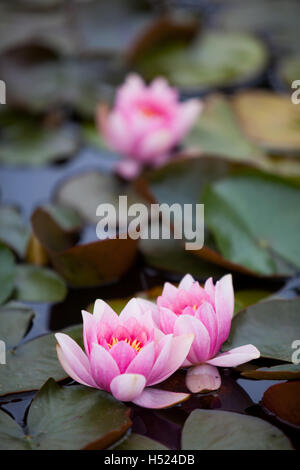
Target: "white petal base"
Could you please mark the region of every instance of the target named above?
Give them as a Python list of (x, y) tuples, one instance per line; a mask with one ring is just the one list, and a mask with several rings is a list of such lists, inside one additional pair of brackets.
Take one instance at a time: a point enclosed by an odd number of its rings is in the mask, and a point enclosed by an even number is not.
[(188, 399), (191, 395), (184, 393), (179, 393), (162, 390), (151, 388), (146, 388), (139, 397), (133, 400), (135, 404), (145, 408), (156, 409), (166, 408), (177, 404)]
[(186, 377), (186, 386), (192, 393), (196, 393), (216, 390), (220, 388), (221, 384), (221, 378), (218, 370), (216, 367), (206, 364), (201, 365), (192, 367), (188, 370)]

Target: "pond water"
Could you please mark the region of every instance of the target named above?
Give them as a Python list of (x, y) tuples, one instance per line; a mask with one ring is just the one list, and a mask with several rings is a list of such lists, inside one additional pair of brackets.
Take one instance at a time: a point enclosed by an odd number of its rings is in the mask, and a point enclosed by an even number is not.
[[(228, 410), (258, 416), (273, 423), (289, 436), (295, 447), (299, 447), (300, 430), (280, 421), (266, 412), (260, 405), (260, 401), (266, 389), (280, 381), (250, 380), (243, 378), (236, 372), (224, 369), (222, 373), (222, 385), (219, 391), (207, 394), (194, 395), (186, 402), (171, 409), (155, 411), (132, 407), (133, 431), (153, 438), (173, 449), (180, 448), (181, 429), (190, 412), (194, 409), (199, 408)], [(37, 313), (34, 322), (25, 341), (49, 332), (56, 331), (68, 326), (81, 322), (81, 309), (85, 308), (97, 298), (110, 299), (130, 296), (139, 291), (161, 284), (166, 280), (174, 280), (174, 276), (169, 276), (165, 273), (156, 271), (145, 266), (140, 256), (134, 267), (118, 282), (111, 285), (85, 289), (71, 289), (63, 302), (56, 304), (28, 304)], [(43, 168), (1, 168), (0, 181), (2, 202), (19, 206), (28, 222), (32, 211), (38, 204), (47, 202), (51, 199), (55, 186), (65, 177), (82, 170), (93, 169), (110, 170), (113, 164), (110, 153), (86, 149), (71, 161)], [(234, 278), (236, 288), (269, 288), (275, 291), (281, 289), (286, 297), (294, 297), (299, 294), (300, 278), (291, 279), (285, 287), (280, 281), (263, 281), (263, 287), (260, 280), (239, 275)], [(23, 427), (26, 423), (26, 410), (35, 392), (28, 392), (0, 398), (0, 407), (10, 413)], [(86, 241), (95, 230), (85, 232), (83, 237)]]

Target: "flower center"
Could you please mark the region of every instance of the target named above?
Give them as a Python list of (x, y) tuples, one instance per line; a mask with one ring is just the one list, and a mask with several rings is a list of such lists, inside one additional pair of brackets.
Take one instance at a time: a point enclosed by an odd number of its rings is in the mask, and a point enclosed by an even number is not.
[[(135, 350), (138, 352), (141, 350), (142, 346), (141, 342), (136, 339), (132, 340), (129, 338), (124, 339), (124, 341), (128, 344)], [(112, 339), (110, 343), (108, 343), (108, 347), (111, 349), (113, 346), (119, 342), (119, 339), (115, 337), (112, 337)]]

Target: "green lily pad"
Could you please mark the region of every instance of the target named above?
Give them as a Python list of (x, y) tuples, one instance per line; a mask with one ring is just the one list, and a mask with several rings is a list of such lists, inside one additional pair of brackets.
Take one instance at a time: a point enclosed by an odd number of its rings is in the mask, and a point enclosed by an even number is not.
[[(179, 158), (159, 169), (147, 173), (143, 182), (146, 186), (144, 193), (148, 193), (157, 202), (170, 204), (177, 203), (181, 205), (201, 203), (205, 203), (205, 246), (200, 250), (193, 250), (192, 254), (232, 271), (237, 270), (253, 275), (289, 275), (295, 273), (295, 254), (294, 250), (299, 251), (299, 245), (296, 241), (297, 225), (298, 221), (297, 212), (299, 190), (297, 186), (293, 187), (283, 179), (270, 176), (257, 170), (245, 163), (203, 155), (198, 158)], [(231, 214), (231, 207), (227, 207), (226, 198), (222, 195), (221, 201), (212, 192), (212, 188), (222, 186), (227, 181), (232, 181), (223, 178), (235, 175), (234, 181), (250, 181), (246, 186), (241, 183), (233, 198), (233, 205), (247, 204), (247, 208), (243, 207), (240, 222), (235, 214)], [(286, 221), (283, 226), (280, 217), (272, 217), (271, 223), (266, 222), (271, 217), (273, 210), (272, 202), (279, 199), (277, 211), (282, 207), (282, 220)], [(277, 233), (272, 232), (268, 240), (264, 231), (274, 229), (274, 224), (278, 224)], [(230, 233), (229, 240), (223, 243), (223, 235), (228, 229)], [(236, 243), (240, 244), (238, 250), (228, 251)], [(294, 242), (290, 244), (285, 241), (294, 237)], [(274, 238), (278, 240), (275, 251), (275, 243), (271, 244)], [(250, 195), (250, 187), (253, 180), (253, 190)], [(268, 190), (269, 195), (267, 199), (264, 192)], [(213, 185), (206, 187), (212, 182), (217, 182)], [(267, 240), (270, 246), (263, 242)], [(258, 213), (260, 217), (257, 223)]]
[(0, 413), (0, 428), (1, 441), (0, 448), (8, 450), (22, 449), (27, 450), (66, 450), (89, 449), (105, 449), (120, 438), (132, 424), (129, 418), (129, 409), (105, 392), (80, 386), (68, 387), (61, 387), (51, 378), (43, 386), (34, 398), (29, 409), (27, 420), (27, 434), (2, 411)]
[(216, 15), (215, 20), (216, 27), (220, 27), (229, 31), (235, 30), (256, 33), (268, 38), (268, 42), (270, 42), (277, 52), (287, 53), (291, 51), (297, 51), (300, 38), (299, 35), (299, 24), (298, 20), (300, 13), (300, 6), (298, 0), (251, 0), (251, 2), (242, 2), (238, 0), (231, 0), (226, 3), (226, 8), (220, 8)]
[(192, 130), (184, 141), (184, 148), (191, 150), (200, 151), (206, 154), (218, 155), (239, 160), (250, 160), (259, 163), (263, 155), (262, 150), (245, 136), (241, 128), (229, 101), (222, 95), (213, 95), (206, 99), (204, 105), (204, 109)]
[(32, 165), (36, 166), (45, 164), (63, 158), (70, 158), (77, 150), (79, 143), (78, 133), (73, 125), (68, 124), (56, 125), (51, 127), (41, 124), (40, 119), (11, 114), (1, 113), (0, 118), (2, 137), (0, 147), (0, 162), (10, 165)]
[(6, 413), (0, 409), (0, 450), (7, 450), (11, 449), (16, 450), (26, 450), (30, 449), (30, 446), (26, 440), (22, 429), (17, 422)]
[(291, 56), (283, 59), (279, 62), (277, 69), (276, 68), (277, 75), (280, 80), (288, 90), (290, 93), (292, 83), (296, 80), (299, 80), (300, 74), (300, 55)]
[(289, 155), (300, 156), (300, 107), (294, 104), (291, 100), (291, 93), (284, 95), (268, 91), (258, 90), (253, 90), (236, 94), (233, 100), (235, 110), (242, 126), (246, 134), (258, 145), (264, 149), (276, 155), (285, 154)]
[(262, 290), (255, 290), (249, 289), (251, 290), (240, 290), (235, 292), (235, 314), (254, 304), (255, 304), (264, 299), (272, 295), (272, 291)]
[(36, 113), (40, 113), (65, 106), (74, 110), (83, 117), (94, 118), (97, 103), (108, 100), (108, 92), (113, 86), (108, 84), (108, 76), (111, 84), (113, 70), (110, 64), (100, 60), (85, 58), (78, 59), (60, 60), (52, 49), (40, 45), (26, 44), (5, 52), (0, 58), (0, 65), (3, 80), (10, 85), (7, 91), (7, 101), (12, 105)]
[[(55, 8), (43, 9), (16, 8), (15, 4), (9, 4), (1, 5), (0, 11), (1, 25), (1, 50), (3, 51), (21, 44), (42, 44), (52, 48), (62, 55), (74, 56), (74, 55), (106, 57), (119, 56), (126, 52), (128, 45), (134, 42), (149, 24), (154, 17), (149, 10), (145, 1), (136, 2), (121, 0), (112, 0), (108, 2), (95, 0), (86, 2), (75, 2), (70, 11), (63, 2)], [(72, 28), (69, 27), (71, 21)]]
[(114, 450), (123, 450), (127, 451), (134, 450), (168, 450), (168, 448), (156, 441), (149, 438), (149, 437), (133, 433), (132, 433), (120, 444), (115, 447), (114, 446)]
[(180, 244), (180, 241), (172, 239), (168, 240), (153, 240), (149, 239), (140, 241), (139, 248), (143, 255), (148, 265), (156, 269), (166, 271), (183, 277), (188, 272), (197, 279), (204, 280), (211, 276), (218, 278), (225, 274), (225, 270), (213, 264), (199, 258), (186, 251), (183, 245)]
[(138, 70), (149, 80), (158, 75), (166, 76), (170, 83), (184, 90), (197, 90), (209, 87), (220, 87), (233, 86), (254, 78), (261, 74), (265, 67), (267, 59), (267, 53), (263, 43), (253, 36), (247, 34), (231, 32), (219, 32), (215, 31), (203, 34), (187, 44), (186, 41), (174, 41), (161, 44), (157, 44), (148, 50), (143, 50), (135, 65)]
[(292, 355), (294, 351), (292, 347), (293, 341), (300, 338), (300, 299), (293, 299), (291, 300), (271, 300), (251, 306), (234, 317), (229, 338), (223, 347), (226, 350), (247, 344), (254, 344), (259, 350), (262, 357), (270, 358), (292, 363)]
[(282, 364), (277, 366), (260, 368), (254, 370), (244, 371), (240, 374), (247, 378), (255, 379), (272, 380), (293, 380), (300, 379), (300, 365), (292, 364)]
[(67, 293), (67, 289), (64, 281), (57, 273), (50, 269), (26, 264), (17, 266), (15, 282), (15, 286), (16, 290), (15, 297), (18, 300), (30, 302), (59, 302), (63, 301)]
[(0, 315), (1, 335), (0, 339), (5, 340), (6, 348), (12, 351), (16, 345), (19, 344), (23, 337), (26, 333), (30, 327), (35, 315), (32, 309), (21, 304), (13, 303), (9, 303), (0, 307)]
[(291, 450), (293, 448), (289, 440), (280, 430), (264, 420), (254, 417), (226, 411), (194, 410), (190, 415), (184, 425), (182, 436), (182, 450)]
[(0, 304), (6, 301), (12, 293), (14, 286), (16, 267), (14, 257), (10, 250), (7, 247), (0, 243)]
[[(94, 170), (81, 173), (63, 181), (58, 188), (54, 198), (57, 203), (76, 210), (87, 223), (95, 223), (99, 222), (100, 217), (96, 215), (96, 210), (100, 203), (110, 203), (115, 207), (118, 215), (119, 196), (127, 196), (127, 200), (128, 208), (132, 203), (146, 202), (139, 196), (131, 185), (118, 180), (115, 175)], [(81, 194), (85, 195), (84, 199)]]
[[(25, 335), (30, 327), (33, 316), (32, 312), (28, 312), (22, 308), (3, 307), (4, 311), (0, 311), (0, 323), (1, 339), (5, 341), (8, 345), (6, 353), (6, 365), (0, 368), (0, 395), (15, 393), (26, 391), (39, 389), (46, 380), (51, 377), (58, 381), (68, 377), (65, 372), (61, 367), (56, 352), (56, 341), (53, 334), (48, 334), (33, 340), (19, 344), (21, 340)], [(77, 341), (82, 342), (82, 326), (67, 328), (65, 331)], [(4, 333), (2, 337), (2, 330)]]
[[(282, 274), (287, 275), (293, 273), (294, 267), (300, 269), (300, 248), (297, 235), (300, 229), (300, 219), (298, 215), (298, 209), (300, 202), (300, 186), (289, 184), (286, 180), (258, 173), (250, 175), (232, 177), (210, 185), (206, 190), (201, 201), (205, 204), (205, 219), (206, 225), (214, 235), (218, 248), (224, 257), (234, 263), (240, 264), (257, 273), (267, 275)], [(276, 216), (273, 215), (276, 206)]]
[(18, 209), (12, 206), (0, 206), (0, 240), (18, 254), (19, 257), (24, 258), (29, 238), (29, 231), (26, 227), (20, 212)]

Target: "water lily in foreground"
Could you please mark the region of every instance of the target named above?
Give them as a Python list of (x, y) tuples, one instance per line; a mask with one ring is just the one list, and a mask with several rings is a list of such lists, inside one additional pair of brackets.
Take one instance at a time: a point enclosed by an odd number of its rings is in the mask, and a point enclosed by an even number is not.
[(193, 340), (193, 335), (189, 333), (175, 337), (172, 333), (165, 335), (155, 327), (150, 311), (136, 299), (131, 299), (125, 307), (119, 316), (102, 300), (96, 300), (93, 315), (83, 310), (83, 334), (85, 353), (72, 338), (60, 332), (55, 335), (58, 342), (57, 351), (60, 363), (69, 376), (81, 384), (111, 392), (116, 399), (123, 401), (131, 401), (138, 405), (148, 408), (162, 408), (173, 405), (188, 398), (189, 394), (170, 392), (149, 387), (165, 380), (182, 365), (188, 353)]
[(180, 103), (177, 90), (170, 87), (164, 78), (156, 78), (148, 87), (139, 75), (133, 74), (128, 76), (123, 86), (118, 89), (114, 106), (111, 111), (100, 104), (97, 116), (97, 120), (102, 134), (107, 145), (112, 149), (125, 157), (117, 167), (117, 171), (126, 179), (131, 179), (138, 175), (143, 165), (157, 166), (163, 163), (169, 158), (171, 149), (179, 143), (190, 130), (201, 110), (201, 101), (193, 99)]
[(181, 335), (190, 333), (194, 333), (194, 340), (184, 365), (191, 366), (187, 372), (186, 383), (189, 390), (193, 392), (198, 392), (202, 390), (213, 390), (219, 388), (221, 384), (221, 379), (216, 366), (227, 367), (234, 367), (259, 357), (260, 353), (256, 347), (250, 344), (233, 349), (224, 353), (218, 353), (229, 335), (234, 308), (234, 294), (231, 275), (225, 275), (214, 285), (212, 278), (208, 279), (203, 288), (188, 273), (182, 280), (177, 288), (169, 283), (165, 283), (162, 294), (157, 300), (157, 309), (153, 309), (153, 317), (156, 323), (165, 334)]

